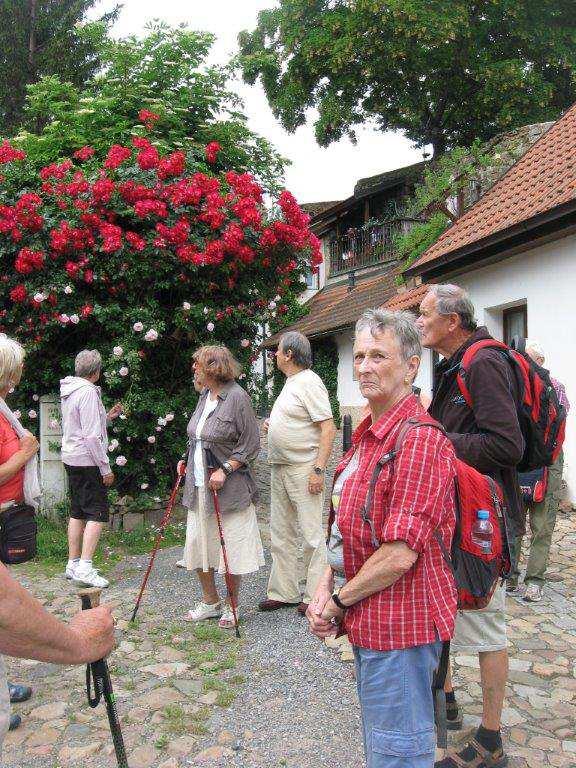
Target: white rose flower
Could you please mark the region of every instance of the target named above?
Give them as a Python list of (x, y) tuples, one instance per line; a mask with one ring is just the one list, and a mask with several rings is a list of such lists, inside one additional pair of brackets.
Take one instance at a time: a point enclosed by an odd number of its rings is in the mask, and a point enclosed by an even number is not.
[(161, 426), (156, 426), (156, 428), (155, 428), (157, 432), (161, 432), (162, 428)]
[(161, 417), (159, 417), (157, 421), (158, 425), (161, 426), (165, 426), (166, 424), (166, 419)]
[(68, 315), (64, 313), (60, 315), (59, 316), (59, 321), (64, 324), (68, 324), (70, 321), (70, 319)]
[(208, 315), (209, 311), (210, 310), (206, 307), (204, 307), (203, 310), (204, 315)]
[(69, 319), (73, 324), (78, 324), (80, 319), (78, 315), (76, 314), (72, 314)]
[(72, 294), (74, 289), (73, 288), (72, 286), (68, 285), (66, 285), (64, 289), (64, 293), (68, 295)]
[(241, 342), (241, 346), (245, 348), (247, 348), (249, 345), (250, 347), (250, 341), (247, 339), (242, 339)]
[(39, 395), (34, 393), (32, 397), (33, 401), (38, 402), (39, 400)]
[(121, 420), (125, 420), (127, 418), (126, 414), (122, 413), (118, 415)]
[(120, 455), (118, 456), (117, 456), (115, 461), (116, 465), (121, 466), (125, 466), (127, 463), (127, 459), (124, 455)]
[(129, 371), (128, 367), (127, 366), (123, 366), (119, 369), (118, 373), (119, 371), (120, 376), (124, 377), (128, 375)]
[(150, 460), (149, 460), (151, 464), (155, 464), (156, 463), (156, 459), (154, 458), (150, 458)]
[(158, 332), (154, 329), (149, 329), (146, 333), (144, 337), (145, 340), (150, 342), (158, 339)]
[(15, 410), (13, 413), (16, 418), (19, 419), (21, 418), (21, 414), (20, 410)]
[(280, 295), (276, 295), (274, 299), (275, 302), (277, 302), (281, 300), (281, 296)]
[(182, 306), (185, 311), (187, 311), (191, 309), (191, 305), (189, 302), (185, 301)]
[(268, 305), (269, 309), (274, 310), (276, 307), (277, 306), (275, 301), (270, 301)]
[(32, 409), (28, 411), (28, 417), (31, 419), (36, 419), (37, 417), (37, 412), (34, 410)]
[(147, 438), (147, 439), (150, 444), (152, 444), (156, 442), (156, 437), (153, 435), (152, 435)]
[(174, 414), (170, 413), (168, 413), (167, 415), (166, 413), (165, 420), (167, 422), (171, 422), (174, 418)]
[(140, 486), (140, 487), (142, 490), (146, 490), (149, 486), (149, 484), (147, 483), (142, 483)]
[(40, 292), (36, 293), (35, 293), (33, 298), (35, 302), (40, 303), (45, 300), (46, 297), (44, 293)]
[(206, 327), (209, 332), (210, 332), (214, 331), (215, 327), (215, 326), (213, 322), (209, 322)]
[(116, 357), (121, 357), (123, 354), (123, 348), (120, 346), (115, 346), (113, 349), (113, 355)]
[(135, 322), (133, 326), (133, 330), (137, 332), (141, 332), (144, 328), (143, 323), (139, 322)]
[(127, 442), (131, 442), (131, 439), (133, 439), (129, 436), (126, 438)]

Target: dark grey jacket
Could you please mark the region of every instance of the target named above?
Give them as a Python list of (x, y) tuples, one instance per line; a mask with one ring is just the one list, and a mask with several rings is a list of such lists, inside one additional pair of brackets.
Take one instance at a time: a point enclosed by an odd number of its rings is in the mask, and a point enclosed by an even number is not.
[[(248, 465), (257, 458), (260, 447), (260, 439), (258, 423), (248, 394), (234, 381), (226, 385), (218, 396), (218, 403), (215, 409), (207, 418), (201, 433), (202, 448), (210, 450), (220, 464), (231, 459), (241, 462), (243, 466), (226, 478), (224, 485), (218, 493), (219, 502), (222, 513), (244, 510), (258, 499), (256, 482)], [(190, 444), (183, 498), (183, 504), (190, 509), (194, 507), (197, 489), (194, 482), (194, 453), (196, 445), (196, 428), (210, 391), (206, 388), (201, 394), (187, 428)], [(206, 453), (203, 449), (206, 493), (210, 511), (213, 510), (212, 494), (207, 488), (209, 474), (206, 464)]]

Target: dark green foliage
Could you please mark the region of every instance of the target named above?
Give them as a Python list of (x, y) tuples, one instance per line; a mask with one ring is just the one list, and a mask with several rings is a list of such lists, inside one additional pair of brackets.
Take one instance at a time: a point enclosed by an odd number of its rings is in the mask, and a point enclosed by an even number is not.
[(334, 420), (337, 427), (340, 428), (341, 418), (337, 391), (338, 385), (338, 351), (336, 343), (332, 337), (318, 338), (312, 342), (313, 356), (313, 364), (312, 369), (320, 376), (328, 391)]
[(306, 122), (308, 109), (319, 110), (315, 124), (317, 140), (323, 147), (345, 136), (355, 139), (354, 127), (371, 119), (383, 130), (401, 130), (419, 147), (432, 144), (435, 156), (454, 146), (469, 146), (477, 138), (485, 140), (501, 132), (527, 123), (554, 119), (576, 100), (576, 19), (574, 0), (368, 0), (280, 0), (279, 7), (260, 12), (256, 29), (241, 33), (239, 63), (247, 83), (261, 81), (275, 115), (289, 132)]
[(62, 81), (69, 81), (78, 87), (82, 85), (99, 69), (98, 45), (118, 13), (118, 7), (102, 16), (98, 21), (86, 24), (81, 24), (88, 10), (96, 4), (97, 0), (3, 0), (0, 4), (0, 135), (9, 135), (21, 124), (26, 93), (26, 86), (37, 81), (43, 76), (58, 75)]

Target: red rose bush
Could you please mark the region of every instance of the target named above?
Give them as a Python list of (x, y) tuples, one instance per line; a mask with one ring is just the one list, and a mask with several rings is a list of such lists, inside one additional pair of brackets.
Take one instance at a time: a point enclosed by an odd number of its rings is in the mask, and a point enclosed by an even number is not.
[(195, 401), (190, 370), (190, 352), (202, 343), (226, 343), (243, 363), (247, 385), (261, 327), (273, 317), (286, 311), (288, 301), (302, 290), (305, 274), (321, 262), (319, 242), (309, 229), (309, 219), (289, 192), (283, 191), (273, 206), (264, 204), (264, 191), (252, 175), (227, 168), (218, 143), (171, 152), (151, 137), (159, 115), (142, 109), (138, 118), (149, 134), (134, 136), (130, 145), (113, 144), (102, 158), (89, 146), (80, 147), (71, 157), (46, 165), (36, 174), (27, 164), (25, 154), (7, 141), (0, 143), (0, 275), (3, 299), (0, 315), (0, 329), (24, 343), (28, 352), (25, 376), (11, 404), (35, 422), (38, 397), (58, 390), (58, 379), (72, 372), (75, 353), (84, 348), (98, 348), (104, 359), (103, 387), (106, 401), (122, 400), (125, 417), (116, 421), (110, 436), (111, 463), (119, 476), (121, 489), (161, 491), (171, 482), (173, 467), (185, 444), (185, 426)]

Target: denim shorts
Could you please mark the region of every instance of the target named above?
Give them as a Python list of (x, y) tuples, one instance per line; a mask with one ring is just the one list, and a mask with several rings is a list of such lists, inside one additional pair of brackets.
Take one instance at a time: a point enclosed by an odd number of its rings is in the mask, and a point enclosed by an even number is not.
[(438, 666), (442, 647), (441, 640), (431, 644), (386, 652), (354, 647), (357, 685), (360, 702), (367, 768), (433, 768), (434, 762), (436, 741), (432, 687), (434, 674)]

